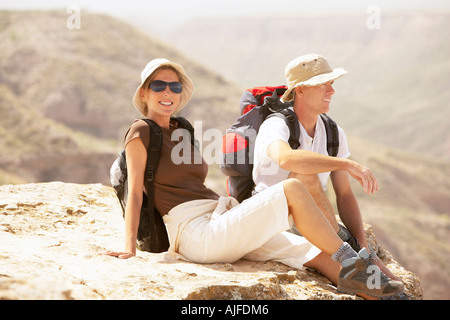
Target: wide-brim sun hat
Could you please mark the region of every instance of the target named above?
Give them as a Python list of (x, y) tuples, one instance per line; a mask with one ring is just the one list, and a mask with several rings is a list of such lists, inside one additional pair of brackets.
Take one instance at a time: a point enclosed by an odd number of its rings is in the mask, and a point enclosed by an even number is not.
[(182, 89), (179, 106), (175, 111), (176, 113), (183, 109), (189, 101), (193, 93), (194, 85), (191, 79), (189, 78), (184, 69), (180, 64), (173, 62), (163, 58), (159, 58), (153, 60), (148, 63), (141, 73), (141, 83), (138, 87), (135, 93), (132, 101), (135, 108), (145, 116), (147, 116), (147, 104), (141, 99), (140, 90), (147, 79), (162, 68), (162, 67), (169, 66), (175, 69), (179, 75), (183, 90)]
[(317, 54), (308, 54), (296, 58), (289, 62), (285, 69), (286, 80), (288, 88), (281, 99), (286, 102), (294, 100), (293, 90), (299, 86), (314, 86), (323, 84), (336, 79), (348, 73), (342, 68), (331, 69), (327, 61), (324, 57)]

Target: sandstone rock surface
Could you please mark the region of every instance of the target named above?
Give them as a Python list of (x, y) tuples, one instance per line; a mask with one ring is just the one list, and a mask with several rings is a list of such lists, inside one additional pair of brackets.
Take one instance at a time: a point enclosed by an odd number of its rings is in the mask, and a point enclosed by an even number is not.
[[(354, 295), (340, 294), (326, 278), (311, 270), (295, 270), (276, 262), (256, 262), (241, 260), (231, 264), (208, 264), (202, 265), (169, 259), (165, 253), (155, 254), (140, 251), (135, 258), (124, 260), (97, 254), (106, 249), (121, 250), (123, 246), (123, 222), (121, 209), (112, 188), (99, 184), (84, 185), (55, 182), (48, 183), (17, 185), (5, 185), (0, 187), (0, 299), (200, 299), (358, 299)], [(397, 276), (401, 277), (405, 284), (406, 293), (416, 299), (421, 299), (423, 294), (418, 277), (400, 266), (387, 251), (378, 245), (370, 226), (366, 224), (366, 234), (379, 256)]]

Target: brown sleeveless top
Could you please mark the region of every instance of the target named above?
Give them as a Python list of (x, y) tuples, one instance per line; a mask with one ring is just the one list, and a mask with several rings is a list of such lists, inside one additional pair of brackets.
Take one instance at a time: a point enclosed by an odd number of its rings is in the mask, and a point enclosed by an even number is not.
[[(154, 199), (155, 208), (159, 211), (162, 216), (168, 213), (171, 209), (179, 204), (192, 200), (205, 199), (217, 199), (220, 197), (216, 193), (206, 187), (204, 184), (208, 171), (208, 166), (204, 161), (199, 151), (193, 147), (189, 139), (181, 137), (176, 141), (172, 141), (172, 134), (177, 128), (175, 127), (176, 123), (172, 123), (171, 129), (161, 128), (163, 137), (163, 144), (158, 167), (155, 177), (154, 184), (155, 188)], [(150, 141), (149, 128), (146, 122), (142, 120), (136, 120), (126, 133), (124, 143), (125, 147), (132, 140), (136, 138), (140, 138), (147, 150)], [(174, 136), (179, 137), (175, 132)]]

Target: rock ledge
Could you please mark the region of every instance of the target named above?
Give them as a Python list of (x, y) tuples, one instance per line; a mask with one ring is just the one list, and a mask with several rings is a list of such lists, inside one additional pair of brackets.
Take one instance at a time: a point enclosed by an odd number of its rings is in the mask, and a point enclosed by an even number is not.
[[(83, 185), (56, 182), (47, 183), (0, 186), (0, 241), (2, 248), (0, 252), (0, 299), (213, 299), (266, 299), (340, 300), (359, 299), (353, 295), (340, 294), (328, 280), (316, 272), (309, 270), (299, 271), (275, 262), (254, 262), (242, 260), (232, 264), (197, 264), (170, 260), (165, 253), (155, 254), (140, 251), (133, 259), (123, 260), (97, 254), (105, 249), (120, 250), (123, 245), (123, 222), (120, 206), (112, 189), (101, 184)], [(378, 245), (370, 226), (366, 224), (366, 233), (373, 247), (392, 272), (404, 280), (407, 295), (415, 299), (422, 299), (423, 293), (418, 277), (402, 267), (392, 258), (391, 254)]]

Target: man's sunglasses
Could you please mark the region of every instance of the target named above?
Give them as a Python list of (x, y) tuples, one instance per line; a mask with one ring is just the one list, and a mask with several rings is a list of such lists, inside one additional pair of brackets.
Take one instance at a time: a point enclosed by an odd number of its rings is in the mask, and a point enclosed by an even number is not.
[(168, 85), (170, 89), (173, 92), (178, 94), (182, 92), (182, 84), (179, 82), (167, 82), (159, 80), (156, 80), (151, 82), (149, 87), (154, 91), (157, 92), (161, 92), (167, 88)]

